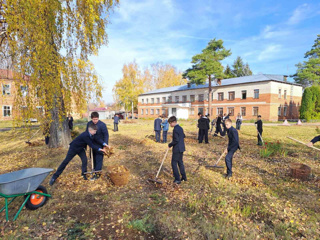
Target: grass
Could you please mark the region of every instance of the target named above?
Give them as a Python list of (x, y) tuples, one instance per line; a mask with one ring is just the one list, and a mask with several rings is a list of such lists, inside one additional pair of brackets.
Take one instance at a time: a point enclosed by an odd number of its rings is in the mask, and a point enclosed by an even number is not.
[[(110, 145), (114, 147), (115, 154), (104, 160), (104, 173), (100, 179), (95, 182), (84, 182), (80, 175), (80, 160), (77, 156), (67, 167), (56, 184), (50, 187), (48, 183), (49, 177), (43, 183), (52, 197), (45, 206), (35, 211), (23, 210), (16, 222), (3, 223), (4, 213), (0, 213), (0, 239), (191, 239), (320, 239), (320, 164), (318, 152), (285, 138), (290, 136), (308, 143), (316, 134), (316, 126), (265, 126), (263, 136), (264, 142), (280, 142), (282, 152), (268, 156), (260, 156), (261, 147), (256, 146), (257, 137), (254, 126), (243, 125), (239, 134), (242, 151), (236, 153), (233, 162), (233, 178), (226, 180), (223, 176), (225, 169), (206, 169), (204, 165), (212, 165), (217, 159), (227, 145), (227, 139), (210, 137), (210, 144), (197, 144), (196, 137), (197, 130), (195, 121), (181, 121), (186, 134), (186, 151), (184, 155), (184, 161), (189, 181), (177, 186), (172, 184), (170, 157), (165, 160), (164, 169), (158, 177), (164, 182), (161, 186), (146, 181), (150, 178), (154, 178), (166, 149), (167, 145), (155, 143), (151, 138), (144, 138), (153, 131), (153, 120), (135, 120), (134, 122), (120, 123), (118, 132), (109, 131), (110, 137)], [(2, 163), (0, 174), (29, 167), (57, 168), (67, 153), (67, 149), (47, 149), (43, 142), (40, 146), (29, 147), (23, 142), (34, 132), (26, 133), (19, 129), (0, 133), (0, 156)], [(105, 174), (106, 165), (123, 164), (130, 170), (131, 177), (129, 184), (123, 187), (114, 187)], [(308, 181), (293, 180), (289, 174), (289, 165), (294, 162), (300, 162), (312, 167), (312, 175)], [(13, 203), (10, 209), (11, 219), (23, 199)], [(33, 140), (41, 142), (43, 138), (40, 132)], [(77, 125), (81, 133), (86, 125)], [(203, 164), (194, 174), (200, 162)], [(171, 139), (172, 128), (167, 139)], [(107, 124), (112, 124), (112, 120), (107, 120)], [(222, 160), (219, 165), (225, 166)]]

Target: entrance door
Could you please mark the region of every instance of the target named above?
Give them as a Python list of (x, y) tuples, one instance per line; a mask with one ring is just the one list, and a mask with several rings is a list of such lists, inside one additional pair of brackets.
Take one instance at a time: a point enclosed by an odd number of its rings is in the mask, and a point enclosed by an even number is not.
[(176, 116), (177, 110), (176, 108), (172, 108), (172, 115), (175, 116)]

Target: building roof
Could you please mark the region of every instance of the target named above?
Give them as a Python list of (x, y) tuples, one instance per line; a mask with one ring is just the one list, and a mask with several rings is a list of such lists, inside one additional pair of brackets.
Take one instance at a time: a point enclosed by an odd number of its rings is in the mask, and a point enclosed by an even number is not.
[[(284, 77), (283, 75), (263, 74), (259, 74), (257, 75), (245, 76), (241, 77), (225, 79), (221, 80), (221, 85), (217, 84), (217, 82), (216, 81), (212, 81), (212, 87), (217, 87), (224, 86), (241, 84), (258, 82), (271, 81), (275, 81), (293, 85), (302, 86), (296, 83), (288, 82), (283, 81)], [(204, 88), (208, 88), (209, 86), (208, 81), (206, 84), (200, 85), (193, 84), (189, 87), (188, 88), (188, 84), (183, 85), (164, 88), (158, 89), (141, 94), (139, 96), (147, 95), (152, 94), (162, 93), (179, 91), (192, 90)]]
[[(11, 70), (7, 69), (0, 69), (0, 79), (6, 79), (13, 80), (20, 79), (20, 75), (17, 73)], [(24, 77), (28, 80), (29, 76), (25, 75)]]
[(107, 108), (103, 107), (101, 108), (97, 108), (89, 109), (90, 112), (93, 111), (99, 112), (103, 111), (107, 111)]

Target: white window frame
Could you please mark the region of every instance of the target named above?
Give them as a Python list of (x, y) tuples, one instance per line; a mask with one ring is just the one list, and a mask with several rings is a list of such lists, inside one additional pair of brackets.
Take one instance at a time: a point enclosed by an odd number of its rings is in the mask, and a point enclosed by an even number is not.
[[(12, 106), (10, 105), (3, 105), (2, 108), (2, 116), (5, 117), (11, 117), (12, 115)], [(5, 116), (5, 111), (7, 111), (9, 110), (10, 112), (9, 116)], [(9, 107), (10, 108), (5, 110), (5, 107)]]
[[(11, 84), (5, 84), (7, 83), (3, 84), (2, 85), (2, 95), (5, 96), (10, 96), (11, 94)], [(5, 90), (4, 87), (6, 86), (9, 86), (9, 88), (6, 92)], [(3, 92), (5, 91), (5, 93)]]

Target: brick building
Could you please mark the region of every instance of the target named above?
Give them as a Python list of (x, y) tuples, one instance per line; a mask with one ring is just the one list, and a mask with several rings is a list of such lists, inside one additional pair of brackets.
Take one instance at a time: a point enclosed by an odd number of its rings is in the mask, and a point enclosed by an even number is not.
[[(255, 119), (259, 113), (264, 120), (275, 121), (286, 119), (298, 119), (302, 96), (303, 91), (302, 86), (287, 81), (287, 77), (282, 75), (259, 74), (255, 75), (236, 78), (226, 79), (220, 81), (212, 82), (212, 109), (211, 116), (215, 116), (220, 113), (230, 113), (233, 119), (239, 112), (243, 117), (243, 119), (248, 120)], [(163, 114), (169, 116), (174, 115), (181, 119), (196, 118), (199, 111), (208, 114), (208, 83), (202, 85), (188, 84), (180, 86), (159, 89), (139, 95), (138, 100), (138, 111), (140, 118), (151, 118)]]

